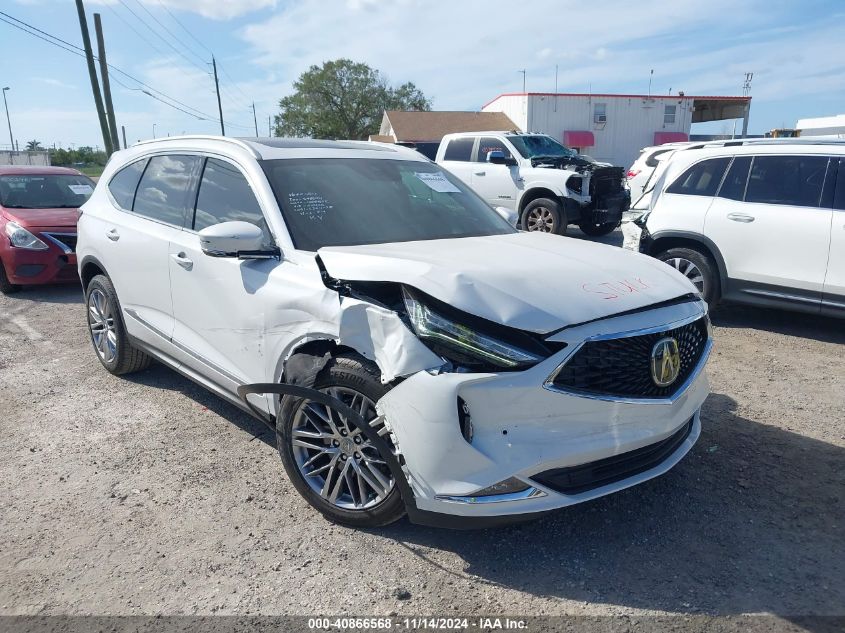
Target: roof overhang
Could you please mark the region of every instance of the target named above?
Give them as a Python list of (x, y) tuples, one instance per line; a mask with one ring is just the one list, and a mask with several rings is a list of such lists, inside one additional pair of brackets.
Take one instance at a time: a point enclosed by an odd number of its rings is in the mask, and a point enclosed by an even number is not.
[(680, 132), (655, 132), (653, 145), (657, 146), (668, 143), (684, 142), (689, 141), (689, 137), (686, 133)]
[(578, 147), (576, 148), (593, 147), (595, 144), (594, 134), (590, 131), (564, 131), (563, 140), (563, 144), (568, 147)]
[(695, 123), (744, 118), (750, 105), (751, 97), (695, 97), (693, 103), (692, 123)]

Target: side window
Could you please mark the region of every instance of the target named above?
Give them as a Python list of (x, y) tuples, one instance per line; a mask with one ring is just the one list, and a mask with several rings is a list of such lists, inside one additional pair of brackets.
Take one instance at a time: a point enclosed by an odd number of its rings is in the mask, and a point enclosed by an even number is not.
[(675, 125), (676, 119), (677, 105), (664, 105), (664, 125)]
[[(834, 156), (829, 158), (828, 169), (822, 194), (821, 207), (826, 208), (845, 209), (845, 176), (845, 159)], [(836, 205), (838, 201), (839, 206)]]
[(667, 189), (667, 193), (703, 196), (713, 196), (716, 192), (730, 160), (729, 158), (715, 158), (702, 161), (690, 167)]
[(756, 156), (752, 163), (745, 201), (750, 202), (813, 207), (818, 207), (827, 167), (828, 156)]
[(228, 221), (245, 221), (259, 226), (265, 233), (268, 243), (270, 234), (257, 199), (243, 174), (234, 166), (229, 163), (209, 157), (206, 163), (200, 183), (192, 229), (199, 231), (209, 226)]
[(845, 158), (840, 158), (838, 161), (838, 175), (833, 204), (833, 208), (841, 210), (845, 210)]
[(165, 155), (151, 157), (139, 184), (134, 203), (133, 211), (148, 218), (178, 226), (182, 226), (192, 205), (190, 199), (192, 175), (202, 159), (196, 156), (176, 155)]
[(476, 162), (487, 162), (487, 156), (490, 151), (502, 151), (505, 155), (507, 159), (512, 157), (510, 152), (501, 140), (491, 137), (480, 137), (477, 152)]
[(467, 162), (471, 161), (472, 150), (475, 138), (470, 137), (468, 138), (460, 138), (451, 140), (448, 145), (444, 156), (444, 160), (451, 161), (462, 161)]
[(738, 201), (742, 201), (744, 197), (748, 178), (749, 170), (752, 160), (750, 156), (735, 157), (719, 191), (718, 196), (724, 198)]
[(603, 124), (607, 122), (607, 103), (595, 103), (594, 106), (594, 123), (599, 124)]
[(125, 210), (131, 210), (138, 184), (147, 162), (147, 159), (142, 159), (131, 164), (118, 171), (112, 178), (108, 185), (108, 188), (118, 205)]

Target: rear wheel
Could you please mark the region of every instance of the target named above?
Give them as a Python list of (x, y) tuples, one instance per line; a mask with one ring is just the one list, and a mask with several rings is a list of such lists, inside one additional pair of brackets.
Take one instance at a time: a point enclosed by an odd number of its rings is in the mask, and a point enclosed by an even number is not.
[(598, 224), (590, 222), (583, 222), (578, 226), (586, 235), (595, 237), (596, 236), (603, 236), (608, 234), (615, 230), (619, 226), (619, 222), (598, 223)]
[[(288, 396), (283, 396), (277, 420), (277, 444), (284, 467), (295, 488), (312, 506), (330, 520), (355, 527), (380, 527), (398, 520), (405, 512), (400, 492), (385, 459), (364, 435), (340, 413), (319, 403)], [(344, 354), (331, 359), (315, 380), (314, 388), (338, 399), (357, 412), (381, 435), (390, 443), (390, 435), (382, 420), (378, 422), (374, 404), (390, 389), (381, 383), (378, 367), (356, 354)]]
[(0, 262), (0, 292), (7, 295), (16, 293), (22, 289), (20, 285), (10, 283), (7, 276), (4, 266), (2, 262)]
[(528, 231), (535, 231), (561, 234), (565, 234), (567, 225), (567, 220), (565, 212), (559, 202), (555, 200), (546, 198), (540, 198), (530, 202), (525, 208), (523, 212), (521, 224), (524, 229)]
[(151, 357), (133, 345), (129, 339), (122, 319), (120, 305), (111, 280), (104, 275), (97, 275), (91, 280), (86, 288), (86, 303), (89, 331), (93, 346), (102, 365), (112, 374), (119, 375), (146, 369), (151, 363)]
[(715, 306), (720, 297), (720, 281), (715, 264), (708, 256), (694, 249), (678, 247), (669, 249), (660, 253), (655, 257), (674, 268), (692, 282), (701, 296), (711, 307)]

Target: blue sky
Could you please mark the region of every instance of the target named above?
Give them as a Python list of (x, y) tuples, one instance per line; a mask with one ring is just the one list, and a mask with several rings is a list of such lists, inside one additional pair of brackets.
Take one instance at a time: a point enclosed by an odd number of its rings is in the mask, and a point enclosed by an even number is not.
[[(276, 113), (278, 100), (290, 92), (292, 83), (309, 65), (340, 57), (363, 61), (384, 72), (394, 82), (412, 81), (433, 99), (435, 109), (476, 110), (499, 93), (521, 91), (524, 67), (529, 91), (552, 91), (557, 63), (561, 92), (646, 92), (650, 68), (654, 69), (653, 92), (705, 95), (739, 95), (745, 71), (754, 71), (750, 131), (757, 134), (775, 127), (792, 127), (799, 118), (845, 113), (845, 3), (841, 0), (633, 0), (592, 2), (555, 0), (104, 0), (86, 0), (93, 38), (93, 12), (102, 13), (109, 63), (212, 120), (200, 120), (149, 98), (135, 81), (112, 72), (124, 85), (112, 85), (118, 125), (125, 125), (129, 143), (156, 135), (219, 132), (209, 61), (212, 50), (221, 69), (224, 117), (231, 135), (254, 135), (251, 105), (254, 100), (260, 134), (267, 134), (268, 115)], [(84, 60), (0, 22), (4, 54), (0, 58), (0, 84), (7, 86), (14, 136), (20, 143), (37, 138), (45, 145), (102, 145)], [(74, 0), (4, 0), (1, 11), (78, 46), (82, 46)], [(693, 127), (693, 132), (720, 132), (731, 129), (731, 121)], [(8, 144), (8, 132), (0, 125), (0, 146)]]

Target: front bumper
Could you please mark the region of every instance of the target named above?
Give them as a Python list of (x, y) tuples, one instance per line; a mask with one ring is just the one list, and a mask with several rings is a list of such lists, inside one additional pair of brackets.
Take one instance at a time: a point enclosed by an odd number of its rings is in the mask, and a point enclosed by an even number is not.
[[(415, 506), (411, 519), (422, 523), (460, 527), (478, 527), (527, 518), (615, 492), (669, 471), (691, 448), (701, 432), (700, 409), (709, 391), (704, 356), (685, 386), (671, 398), (658, 400), (630, 400), (592, 397), (550, 389), (546, 383), (550, 375), (577, 350), (579, 342), (603, 329), (605, 334), (630, 331), (673, 321), (682, 312), (705, 314), (698, 302), (608, 320), (575, 328), (558, 336), (569, 345), (561, 353), (526, 371), (500, 374), (418, 373), (406, 379), (378, 402), (378, 409), (386, 418), (403, 460), (403, 472), (413, 493)], [(475, 497), (477, 491), (512, 478), (525, 482), (526, 490), (493, 497)], [(470, 411), (474, 434), (470, 443), (461, 434), (457, 405), (459, 397)], [(586, 487), (557, 485), (554, 475), (590, 479)], [(648, 454), (654, 459), (639, 459)]]
[(3, 265), (10, 283), (18, 285), (36, 285), (54, 283), (66, 283), (78, 281), (77, 262), (75, 252), (51, 239), (45, 237), (43, 233), (39, 231), (34, 234), (48, 245), (48, 250), (32, 250), (13, 247), (5, 236), (0, 237), (4, 242), (0, 248), (0, 265)]

